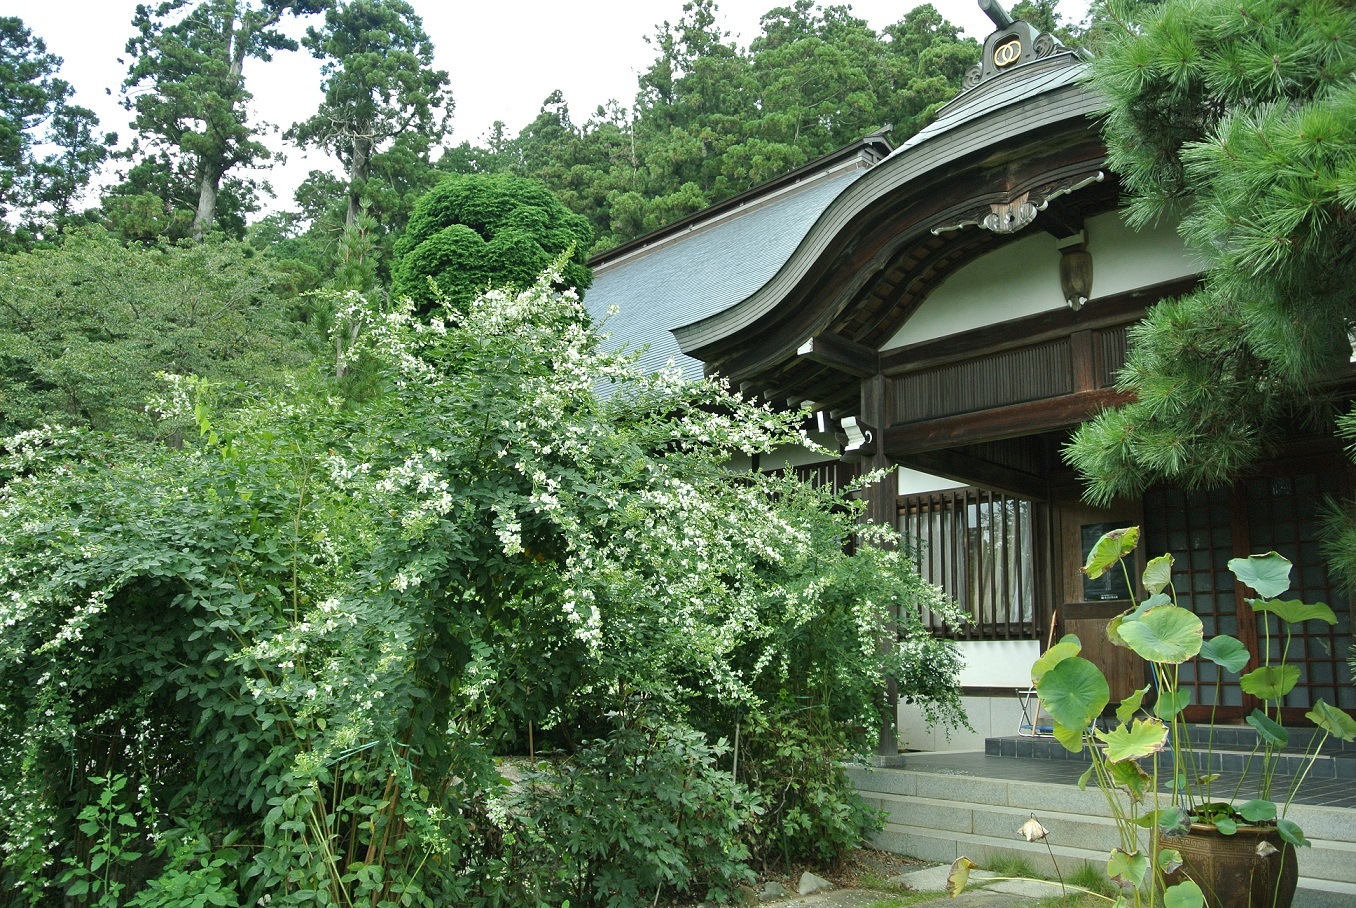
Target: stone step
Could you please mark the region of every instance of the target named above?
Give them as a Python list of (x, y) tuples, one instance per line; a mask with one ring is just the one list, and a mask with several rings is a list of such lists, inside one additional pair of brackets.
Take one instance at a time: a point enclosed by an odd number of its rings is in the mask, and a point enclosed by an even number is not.
[[(1090, 759), (1086, 750), (1073, 754), (1051, 736), (1004, 736), (985, 739), (985, 754), (1030, 759), (1068, 760), (1088, 763)], [(1247, 766), (1256, 771), (1261, 767), (1261, 754), (1253, 755), (1250, 750), (1234, 749), (1233, 745), (1226, 746), (1217, 740), (1210, 754), (1200, 750), (1204, 742), (1199, 743), (1193, 757), (1199, 772), (1243, 772)], [(1309, 779), (1334, 778), (1356, 780), (1356, 751), (1330, 751), (1326, 748), (1318, 756), (1308, 774)], [(1302, 753), (1281, 752), (1273, 757), (1277, 776), (1287, 776), (1304, 771), (1308, 760)], [(1171, 767), (1172, 752), (1163, 751), (1157, 757), (1160, 768)]]
[[(1188, 736), (1194, 745), (1205, 745), (1212, 742), (1216, 748), (1250, 751), (1257, 744), (1258, 734), (1250, 725), (1224, 725), (1192, 724), (1187, 727)], [(1312, 727), (1287, 727), (1288, 743), (1285, 752), (1303, 753), (1307, 751), (1315, 738), (1323, 734), (1322, 730)], [(1348, 742), (1329, 737), (1321, 745), (1321, 751), (1328, 754), (1349, 753), (1356, 754), (1356, 741)]]
[[(1119, 834), (1102, 797), (1095, 811), (1068, 812), (1055, 809), (1051, 801), (1060, 800), (1064, 786), (1050, 786), (1054, 792), (1027, 787), (1032, 783), (1009, 783), (1009, 799), (1032, 806), (1012, 806), (958, 801), (933, 797), (861, 792), (870, 804), (886, 812), (888, 825), (897, 832), (936, 834), (944, 838), (949, 834), (968, 835), (996, 841), (1019, 838), (1019, 828), (1033, 815), (1050, 831), (1049, 842), (1091, 851), (1104, 863), (1106, 854), (1120, 843)], [(1292, 818), (1300, 822), (1313, 846), (1298, 851), (1297, 858), (1302, 875), (1356, 885), (1356, 843), (1329, 837), (1351, 835), (1349, 811), (1328, 812), (1309, 810), (1297, 816), (1292, 808)], [(1084, 799), (1062, 798), (1065, 807), (1077, 808)]]
[[(1217, 751), (1250, 752), (1258, 745), (1258, 732), (1249, 725), (1215, 725), (1197, 724), (1186, 725), (1186, 736), (1194, 747), (1203, 748), (1212, 747)], [(1320, 728), (1296, 726), (1286, 728), (1288, 743), (1280, 752), (1303, 755), (1308, 752), (1315, 738), (1324, 735)], [(1356, 741), (1345, 741), (1329, 736), (1320, 745), (1321, 754), (1331, 756), (1347, 755), (1356, 756)], [(1038, 721), (1038, 729), (1048, 734), (1048, 716), (1042, 711)]]
[(1084, 863), (1105, 870), (1107, 852), (1056, 844), (1047, 848), (1044, 843), (1029, 843), (1022, 839), (1000, 839), (965, 833), (934, 833), (917, 828), (889, 824), (872, 839), (870, 844), (877, 849), (943, 864), (949, 864), (959, 857), (965, 856), (981, 867), (991, 866), (995, 858), (1017, 857), (1027, 861), (1038, 876), (1057, 877), (1060, 873), (1066, 878)]
[(870, 804), (886, 812), (888, 825), (981, 836), (987, 839), (1020, 839), (1020, 829), (1034, 814), (1043, 826), (1050, 830), (1052, 844), (1091, 849), (1105, 857), (1105, 853), (1120, 843), (1115, 824), (1107, 817), (1064, 813), (1051, 810), (1035, 811), (1023, 808), (988, 805), (972, 805), (958, 806), (957, 802), (930, 798), (880, 794), (869, 799)]
[[(874, 841), (875, 847), (945, 864), (963, 855), (982, 865), (1001, 854), (1025, 858), (1040, 874), (1052, 875), (1057, 867), (1067, 875), (1082, 861), (1104, 868), (1108, 850), (1120, 841), (1104, 796), (1095, 789), (1081, 791), (1073, 785), (901, 769), (877, 769), (850, 765), (848, 774), (865, 801), (886, 812), (887, 824)], [(1316, 908), (1356, 908), (1356, 810), (1299, 805), (1291, 807), (1289, 816), (1301, 825), (1313, 846), (1297, 853), (1301, 879), (1294, 905)], [(1051, 834), (1045, 842), (1027, 843), (1017, 830), (1033, 812)]]
[[(889, 822), (872, 840), (871, 844), (878, 849), (947, 865), (963, 855), (981, 866), (991, 865), (996, 858), (1017, 857), (1027, 861), (1040, 876), (1057, 879), (1062, 875), (1066, 879), (1084, 863), (1105, 872), (1107, 851), (1058, 844), (1030, 843), (1020, 838), (998, 838), (968, 833), (934, 831)], [(1297, 908), (1356, 908), (1356, 883), (1326, 879), (1306, 874), (1306, 861), (1300, 860), (1300, 877), (1293, 905)], [(1310, 849), (1303, 849), (1300, 858)]]

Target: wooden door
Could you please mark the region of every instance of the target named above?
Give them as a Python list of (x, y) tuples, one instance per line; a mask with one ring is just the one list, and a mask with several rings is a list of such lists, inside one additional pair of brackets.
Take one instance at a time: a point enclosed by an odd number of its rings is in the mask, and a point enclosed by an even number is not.
[(1118, 567), (1097, 581), (1090, 581), (1081, 573), (1088, 551), (1104, 531), (1119, 527), (1140, 525), (1142, 514), (1138, 501), (1119, 501), (1108, 508), (1095, 508), (1076, 499), (1065, 499), (1060, 502), (1060, 531), (1059, 535), (1062, 603), (1058, 618), (1059, 634), (1076, 634), (1082, 645), (1082, 656), (1097, 665), (1107, 678), (1113, 706), (1145, 684), (1146, 664), (1129, 649), (1112, 644), (1106, 635), (1106, 629), (1112, 618), (1131, 607), (1130, 594), (1133, 584), (1137, 584), (1143, 561), (1142, 551), (1137, 551), (1126, 563), (1127, 572)]

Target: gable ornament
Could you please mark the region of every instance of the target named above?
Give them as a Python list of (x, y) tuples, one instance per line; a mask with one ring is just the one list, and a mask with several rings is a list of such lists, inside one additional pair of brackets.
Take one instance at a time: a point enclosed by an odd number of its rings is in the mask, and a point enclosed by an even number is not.
[(954, 220), (932, 227), (930, 231), (934, 236), (972, 226), (977, 226), (998, 234), (1013, 234), (1029, 226), (1053, 200), (1105, 179), (1104, 171), (1098, 171), (1065, 177), (1003, 199), (978, 205), (966, 211)]
[(1047, 33), (1041, 32), (1023, 20), (1016, 20), (995, 0), (980, 0), (979, 5), (995, 25), (996, 30), (987, 37), (979, 63), (969, 68), (963, 77), (962, 88), (967, 90), (1014, 68), (1018, 64), (1047, 58), (1058, 51), (1067, 50), (1057, 39)]

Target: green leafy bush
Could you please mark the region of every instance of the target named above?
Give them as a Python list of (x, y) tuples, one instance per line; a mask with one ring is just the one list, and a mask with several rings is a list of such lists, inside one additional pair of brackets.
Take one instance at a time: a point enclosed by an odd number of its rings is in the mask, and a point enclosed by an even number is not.
[(707, 893), (724, 901), (738, 884), (754, 880), (746, 862), (750, 854), (744, 840), (747, 825), (760, 808), (716, 761), (729, 751), (724, 741), (710, 746), (700, 732), (676, 723), (643, 719), (621, 723), (604, 738), (588, 741), (569, 759), (540, 765), (509, 800), (511, 813), (519, 815), (532, 843), (531, 860), (547, 903), (620, 908), (650, 901), (661, 891)]
[(284, 275), (246, 245), (216, 238), (189, 246), (124, 246), (102, 228), (87, 227), (66, 236), (61, 246), (0, 257), (0, 437), (49, 424), (160, 438), (192, 426), (170, 421), (147, 404), (163, 392), (157, 373), (193, 374), (213, 380), (221, 397), (228, 388), (277, 387), (291, 372), (305, 369), (309, 361), (300, 324), (290, 320), (279, 291)]
[[(603, 353), (578, 299), (551, 273), (519, 295), (501, 290), (427, 319), (347, 294), (333, 298), (337, 358), (369, 362), (374, 386), (360, 401), (335, 399), (332, 384), (301, 384), (218, 414), (200, 381), (172, 384), (164, 405), (200, 431), (178, 448), (49, 428), (8, 439), (0, 472), (0, 728), (0, 886), (17, 903), (88, 902), (63, 875), (101, 840), (78, 815), (101, 796), (95, 778), (128, 777), (121, 806), (145, 842), (197, 843), (154, 850), (129, 843), (107, 880), (124, 898), (249, 904), (524, 905), (565, 890), (606, 902), (629, 886), (728, 889), (745, 854), (738, 842), (756, 799), (728, 781), (717, 740), (787, 700), (813, 704), (833, 741), (876, 718), (885, 673), (906, 677), (906, 660), (945, 664), (948, 646), (902, 621), (903, 647), (882, 654), (878, 632), (893, 611), (942, 606), (898, 551), (843, 546), (853, 536), (893, 538), (857, 523), (860, 504), (780, 478), (731, 472), (731, 458), (802, 441), (794, 415), (776, 415), (713, 384), (632, 375), (627, 361)], [(547, 842), (515, 826), (492, 755), (522, 748), (524, 730), (571, 745), (575, 728), (591, 739), (543, 797), (570, 798)], [(593, 818), (613, 822), (596, 853), (570, 852), (569, 830)], [(526, 873), (544, 847), (571, 856), (565, 879)], [(954, 707), (955, 690), (932, 686), (926, 694)], [(641, 723), (633, 703), (664, 704)], [(804, 815), (835, 805), (802, 797)], [(604, 401), (595, 388), (610, 380), (617, 391)]]
[(754, 854), (764, 865), (777, 864), (787, 869), (796, 864), (831, 865), (884, 826), (881, 813), (863, 802), (838, 764), (845, 752), (841, 739), (800, 715), (789, 715), (751, 730), (740, 762), (741, 780), (762, 796), (764, 808), (749, 834)]
[(525, 288), (560, 256), (567, 257), (558, 267), (565, 285), (582, 289), (589, 287), (592, 275), (585, 264), (593, 233), (586, 219), (569, 211), (542, 183), (508, 174), (476, 175), (447, 177), (416, 203), (404, 233), (395, 244), (391, 293), (413, 299), (422, 309), (431, 309), (443, 300), (459, 310), (490, 287)]

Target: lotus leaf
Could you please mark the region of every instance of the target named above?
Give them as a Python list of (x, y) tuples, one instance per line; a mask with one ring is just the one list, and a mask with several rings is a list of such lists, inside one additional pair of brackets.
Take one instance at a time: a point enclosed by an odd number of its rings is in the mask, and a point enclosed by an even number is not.
[(1109, 701), (1110, 695), (1108, 683), (1100, 670), (1091, 662), (1081, 657), (1075, 656), (1062, 661), (1046, 672), (1036, 687), (1040, 701), (1057, 723), (1069, 729), (1084, 729), (1099, 716)]
[(1331, 607), (1324, 603), (1305, 603), (1297, 600), (1249, 599), (1248, 603), (1255, 611), (1272, 613), (1289, 624), (1295, 624), (1311, 620), (1321, 620), (1333, 626), (1337, 623), (1336, 616)]
[(1157, 606), (1173, 604), (1171, 597), (1162, 593), (1158, 593), (1151, 596), (1132, 608), (1114, 617), (1107, 626), (1106, 633), (1108, 638), (1113, 644), (1121, 647), (1128, 648), (1128, 644), (1122, 639), (1119, 633), (1119, 628), (1124, 621), (1136, 619), (1149, 609)]
[(1148, 661), (1163, 664), (1179, 664), (1199, 653), (1203, 640), (1203, 627), (1199, 618), (1187, 609), (1171, 604), (1149, 609), (1136, 619), (1123, 621), (1118, 632), (1132, 650)]
[(1155, 819), (1161, 834), (1167, 836), (1185, 834), (1189, 828), (1189, 818), (1184, 809), (1177, 805), (1173, 805), (1159, 810)]
[(967, 858), (962, 856), (954, 861), (948, 873), (945, 891), (952, 899), (958, 896), (965, 890), (971, 871), (977, 866)]
[(1154, 712), (1157, 717), (1166, 721), (1170, 721), (1189, 705), (1192, 697), (1191, 690), (1180, 690), (1170, 691), (1161, 692), (1154, 706)]
[(1288, 742), (1288, 733), (1285, 728), (1259, 710), (1254, 709), (1252, 713), (1245, 719), (1246, 723), (1255, 729), (1267, 744), (1276, 749), (1285, 747)]
[(1083, 736), (1082, 727), (1076, 728), (1068, 728), (1055, 721), (1052, 728), (1052, 734), (1065, 749), (1073, 753), (1080, 753), (1083, 748)]
[(1356, 720), (1346, 713), (1331, 706), (1322, 700), (1318, 700), (1312, 710), (1306, 714), (1306, 718), (1331, 735), (1345, 741), (1356, 740)]
[(1264, 799), (1253, 799), (1237, 807), (1238, 814), (1249, 823), (1257, 824), (1271, 821), (1277, 817), (1277, 805), (1272, 801)]
[(1123, 760), (1119, 762), (1110, 763), (1108, 767), (1110, 777), (1117, 786), (1126, 792), (1132, 801), (1136, 803), (1142, 803), (1152, 786), (1152, 779), (1136, 760)]
[(1203, 908), (1205, 901), (1203, 892), (1195, 882), (1187, 880), (1170, 887), (1164, 891), (1164, 908)]
[(1083, 570), (1090, 579), (1096, 579), (1101, 576), (1113, 565), (1126, 555), (1133, 551), (1138, 542), (1140, 532), (1139, 527), (1128, 527), (1111, 531), (1101, 537), (1090, 551)]
[(1246, 666), (1251, 657), (1245, 646), (1235, 638), (1228, 635), (1220, 634), (1204, 642), (1200, 651), (1200, 655), (1231, 672), (1239, 672)]
[(1078, 655), (1081, 651), (1081, 642), (1076, 635), (1070, 634), (1062, 637), (1060, 641), (1046, 651), (1033, 665), (1031, 670), (1033, 682), (1038, 682), (1050, 668), (1067, 658)]
[(1295, 847), (1310, 847), (1311, 843), (1306, 839), (1300, 826), (1291, 820), (1280, 818), (1277, 822), (1277, 829), (1282, 839)]
[(1154, 596), (1160, 593), (1171, 583), (1171, 572), (1174, 560), (1170, 554), (1165, 554), (1149, 560), (1143, 573), (1142, 582), (1145, 588)]
[(1240, 677), (1240, 686), (1245, 693), (1249, 693), (1263, 700), (1277, 700), (1289, 693), (1299, 681), (1300, 673), (1298, 666), (1287, 664), (1261, 666)]
[(1165, 745), (1168, 733), (1167, 726), (1159, 719), (1138, 719), (1129, 725), (1122, 725), (1109, 732), (1103, 733), (1099, 732), (1098, 736), (1107, 744), (1106, 759), (1112, 764), (1125, 760), (1132, 760), (1161, 751)]
[(1146, 855), (1139, 852), (1128, 852), (1118, 848), (1112, 850), (1107, 865), (1107, 874), (1109, 878), (1125, 888), (1137, 888), (1144, 880), (1149, 869), (1149, 861)]
[(1136, 691), (1130, 696), (1124, 699), (1117, 708), (1116, 715), (1118, 720), (1123, 723), (1130, 721), (1131, 717), (1139, 710), (1142, 703), (1150, 688), (1147, 686)]
[(1233, 558), (1228, 563), (1229, 569), (1241, 583), (1258, 593), (1263, 599), (1272, 599), (1289, 589), (1290, 583), (1289, 578), (1292, 564), (1289, 560), (1273, 551), (1262, 555), (1252, 555), (1245, 558)]

